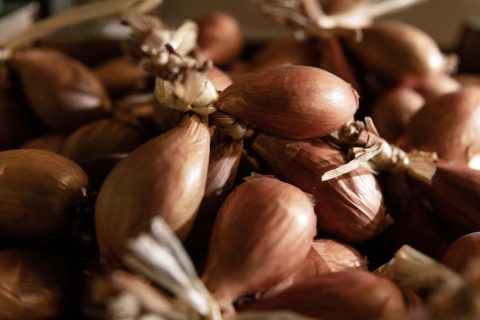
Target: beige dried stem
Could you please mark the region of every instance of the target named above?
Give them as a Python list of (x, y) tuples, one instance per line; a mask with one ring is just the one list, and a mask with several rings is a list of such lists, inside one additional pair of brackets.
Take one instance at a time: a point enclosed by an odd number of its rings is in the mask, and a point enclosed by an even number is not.
[(155, 284), (173, 294), (176, 300), (180, 302), (186, 309), (179, 313), (186, 314), (187, 310), (194, 311), (194, 315), (189, 315), (190, 319), (206, 319), (217, 320), (221, 319), (219, 307), (210, 295), (210, 294), (197, 275), (192, 263), (179, 240), (161, 217), (157, 217), (152, 220), (151, 227), (149, 233), (143, 233), (128, 243), (128, 251), (124, 259), (125, 264), (136, 272), (143, 275), (155, 283)]
[(143, 13), (148, 12), (162, 4), (163, 0), (111, 0), (107, 1), (102, 1), (82, 6), (69, 9), (59, 14), (38, 22), (12, 39), (0, 45), (4, 56), (8, 54), (11, 50), (21, 47), (29, 45), (35, 41), (51, 34), (66, 27), (81, 23), (86, 21), (114, 15), (123, 14), (127, 12), (136, 13)]
[(353, 6), (349, 10), (334, 14), (329, 15), (325, 14), (317, 0), (252, 0), (258, 7), (259, 11), (277, 23), (288, 26), (314, 36), (327, 37), (332, 35), (357, 34), (357, 30), (364, 28), (371, 24), (373, 20), (381, 16), (403, 10), (428, 0), (368, 0), (358, 1), (357, 5)]
[(408, 153), (380, 138), (371, 118), (367, 117), (362, 121), (354, 121), (345, 125), (336, 132), (325, 138), (326, 141), (340, 148), (348, 150), (349, 162), (335, 169), (326, 172), (322, 177), (323, 181), (331, 180), (350, 172), (360, 167), (366, 167), (375, 173), (384, 172), (405, 172), (411, 176), (426, 183), (431, 183), (433, 177), (436, 171), (436, 162), (438, 158), (436, 154), (427, 152), (413, 151)]
[(465, 286), (465, 282), (461, 275), (455, 272), (449, 268), (424, 254), (405, 244), (396, 252), (394, 257), (386, 264), (377, 269), (375, 272), (393, 280), (404, 287), (414, 289), (430, 289), (438, 292), (441, 291), (451, 293), (456, 292)]

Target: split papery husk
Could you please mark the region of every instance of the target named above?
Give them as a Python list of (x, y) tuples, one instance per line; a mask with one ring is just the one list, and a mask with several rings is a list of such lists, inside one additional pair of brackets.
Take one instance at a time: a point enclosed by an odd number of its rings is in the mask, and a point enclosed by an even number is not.
[(208, 248), (208, 244), (215, 219), (222, 203), (233, 189), (243, 149), (243, 140), (232, 140), (228, 138), (218, 139), (218, 131), (216, 131), (212, 140), (207, 178), (204, 196), (191, 232), (187, 242), (187, 246), (190, 250), (195, 258), (199, 258), (197, 265), (205, 262)]
[(464, 165), (458, 165), (441, 161), (437, 165), (437, 169), (430, 185), (419, 181), (415, 181), (417, 186), (422, 194), (427, 198), (430, 204), (438, 213), (447, 224), (452, 233), (459, 236), (480, 230), (480, 217), (478, 213), (480, 201), (480, 170), (471, 169)]
[(353, 87), (333, 74), (317, 68), (302, 66), (284, 66), (273, 69), (262, 71), (245, 76), (220, 93), (219, 99), (215, 104), (221, 111), (239, 118), (266, 132), (289, 138), (310, 138), (324, 136), (334, 131), (346, 122), (352, 118), (358, 107), (358, 96)]
[(39, 241), (48, 240), (64, 235), (70, 232), (76, 216), (76, 212), (86, 195), (87, 177), (81, 168), (68, 159), (48, 151), (29, 149), (19, 149), (0, 152), (0, 233), (2, 238), (23, 240), (27, 239)]
[(122, 96), (136, 89), (138, 90), (146, 87), (148, 74), (136, 63), (131, 59), (124, 57), (117, 57), (110, 60), (95, 68), (93, 71), (97, 77), (112, 97)]
[(416, 290), (425, 289), (438, 292), (452, 293), (459, 289), (465, 285), (464, 279), (458, 274), (450, 269), (446, 266), (436, 261), (424, 254), (407, 245), (405, 245), (397, 251), (392, 259), (386, 264), (377, 269), (376, 273), (384, 276), (398, 283), (400, 286)]
[(151, 140), (137, 149), (117, 165), (107, 178), (101, 189), (97, 199), (95, 211), (96, 230), (102, 258), (109, 262), (118, 262), (128, 238), (148, 228), (151, 217), (162, 216), (181, 239), (185, 239), (189, 232), (204, 193), (208, 166), (210, 139), (210, 133), (207, 127), (196, 118), (186, 117), (179, 126)]
[(321, 274), (304, 282), (298, 284), (274, 296), (257, 301), (245, 306), (245, 310), (290, 310), (308, 316), (324, 320), (361, 319), (389, 319), (405, 315), (406, 309), (401, 290), (391, 281), (368, 272), (359, 270), (352, 270), (342, 272)]
[(57, 134), (48, 134), (29, 140), (22, 145), (22, 149), (36, 149), (48, 151), (59, 154), (66, 139), (65, 135)]
[(0, 87), (0, 150), (11, 149), (17, 147), (28, 139), (33, 137), (37, 130), (34, 128), (38, 127), (37, 120), (27, 106), (27, 102), (23, 100), (21, 91), (1, 89)]
[(454, 70), (456, 66), (456, 60), (453, 56), (447, 57), (442, 54), (433, 39), (427, 34), (417, 28), (401, 22), (393, 21), (379, 21), (362, 30), (360, 39), (347, 39), (348, 46), (367, 68), (397, 83), (409, 85), (415, 85), (423, 81), (423, 79), (446, 74)]
[(0, 251), (0, 318), (8, 320), (19, 319), (31, 320), (50, 319), (63, 319), (68, 317), (72, 307), (74, 295), (72, 291), (72, 273), (68, 265), (60, 259), (41, 252), (37, 252), (20, 249), (8, 249)]
[(289, 64), (294, 65), (313, 66), (317, 64), (317, 59), (315, 51), (313, 50), (311, 41), (298, 41), (294, 39), (288, 39), (284, 40), (279, 40), (268, 44), (257, 53), (252, 59), (250, 63), (250, 66), (253, 71), (260, 71), (270, 69)]
[(415, 86), (415, 90), (419, 92), (425, 99), (429, 99), (445, 94), (457, 91), (461, 88), (461, 84), (459, 82), (449, 75), (436, 75), (425, 79), (421, 82)]
[(414, 149), (432, 152), (436, 152), (440, 158), (448, 161), (467, 164), (474, 155), (480, 152), (480, 119), (477, 115), (480, 109), (480, 88), (476, 87), (467, 87), (454, 92), (436, 97), (427, 101), (423, 108), (412, 118), (404, 133), (397, 142), (400, 147), (407, 149)]
[(442, 262), (446, 265), (458, 272), (464, 272), (467, 268), (470, 262), (476, 259), (480, 258), (480, 232), (473, 232), (475, 233), (470, 233), (461, 237), (455, 241), (449, 246), (442, 259)]
[(198, 19), (198, 40), (199, 48), (203, 57), (208, 60), (212, 60), (215, 65), (225, 65), (234, 61), (239, 55), (243, 48), (243, 37), (240, 25), (236, 18), (225, 12), (221, 12), (217, 11), (206, 14), (202, 16)]
[(280, 292), (286, 290), (291, 287), (314, 278), (320, 274), (345, 271), (350, 270), (363, 270), (368, 271), (368, 261), (354, 248), (340, 242), (328, 239), (319, 239), (312, 242), (312, 247), (304, 260), (289, 277), (264, 293), (261, 298), (277, 295)]
[(92, 72), (79, 62), (59, 52), (48, 49), (28, 49), (20, 51), (15, 51), (10, 60), (11, 65), (19, 74), (23, 89), (34, 112), (51, 129), (61, 132), (70, 132), (87, 123), (105, 116), (110, 110), (111, 102), (104, 88)]
[(397, 87), (383, 95), (378, 99), (372, 108), (371, 115), (380, 136), (386, 140), (393, 143), (403, 132), (413, 116), (423, 107), (425, 101), (424, 98), (413, 90), (407, 87)]
[(123, 153), (129, 153), (144, 143), (147, 139), (145, 133), (140, 125), (133, 120), (128, 118), (113, 118), (92, 122), (83, 126), (68, 136), (64, 143), (60, 153), (83, 167), (87, 163), (96, 158), (112, 154)]
[(333, 180), (323, 181), (322, 176), (328, 171), (346, 163), (341, 151), (320, 140), (290, 140), (261, 133), (256, 138), (252, 147), (270, 166), (275, 174), (313, 196), (317, 218), (317, 226), (319, 230), (344, 241), (361, 241), (371, 238), (382, 230), (385, 225), (385, 208), (380, 186), (373, 174), (364, 168), (358, 168), (347, 174)]
[(317, 50), (319, 50), (320, 58), (318, 64), (320, 68), (332, 73), (336, 75), (348, 83), (350, 83), (355, 89), (359, 90), (359, 84), (356, 76), (353, 70), (351, 65), (346, 56), (344, 50), (338, 37), (330, 37), (325, 39), (319, 39), (317, 42)]
[(311, 199), (298, 188), (270, 177), (259, 176), (250, 178), (239, 186), (227, 197), (219, 211), (212, 233), (206, 267), (202, 277), (203, 281), (226, 315), (234, 313), (232, 302), (245, 295), (260, 292), (282, 281), (291, 274), (307, 255), (316, 232), (315, 227), (316, 220)]

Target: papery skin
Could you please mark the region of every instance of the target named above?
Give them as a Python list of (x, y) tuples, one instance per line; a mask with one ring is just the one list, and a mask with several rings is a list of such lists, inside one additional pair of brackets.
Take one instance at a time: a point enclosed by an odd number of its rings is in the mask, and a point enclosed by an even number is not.
[(323, 182), (321, 178), (324, 173), (345, 163), (342, 153), (321, 140), (290, 140), (262, 133), (257, 136), (252, 147), (270, 166), (275, 174), (284, 180), (298, 187), (307, 193), (313, 196), (315, 203), (315, 212), (317, 216), (317, 226), (319, 230), (343, 241), (352, 242), (365, 240), (372, 237), (381, 231), (384, 225), (385, 211), (382, 192), (374, 175), (365, 169), (361, 168), (335, 179)]
[(472, 156), (480, 152), (480, 88), (471, 86), (464, 88), (455, 92), (435, 97), (427, 101), (424, 106), (411, 120), (409, 124), (405, 129), (404, 133), (397, 142), (400, 147), (406, 149), (414, 149), (432, 152), (436, 152), (441, 159), (462, 164), (468, 163)]
[(146, 141), (146, 137), (140, 125), (132, 121), (117, 119), (105, 119), (92, 122), (83, 126), (68, 136), (63, 145), (61, 150), (61, 154), (82, 166), (90, 160), (100, 156), (118, 153), (127, 153), (132, 151)]
[(48, 127), (59, 132), (70, 132), (86, 123), (103, 117), (109, 113), (111, 107), (111, 103), (104, 87), (91, 71), (78, 61), (52, 49), (28, 49), (15, 51), (10, 61), (13, 67), (19, 74), (23, 89), (34, 112)]
[(64, 319), (72, 305), (72, 281), (70, 277), (72, 273), (67, 264), (60, 259), (37, 251), (30, 251), (19, 249), (0, 250), (0, 318), (7, 320), (21, 319), (25, 320)]
[(420, 29), (402, 22), (396, 21), (377, 21), (370, 26), (362, 30), (362, 36), (360, 42), (353, 38), (346, 42), (350, 48), (366, 67), (379, 74), (382, 75), (395, 82), (409, 85), (413, 85), (424, 79), (434, 75), (438, 75), (447, 73), (451, 67), (449, 62), (443, 55), (437, 45), (431, 37)]
[(69, 159), (48, 151), (29, 149), (18, 149), (0, 152), (0, 237), (8, 239), (46, 240), (67, 234), (72, 226), (78, 206), (86, 194), (88, 180), (84, 171)]
[(449, 267), (458, 272), (464, 272), (471, 262), (476, 259), (480, 259), (480, 232), (474, 232), (465, 235), (454, 241), (449, 247), (445, 253), (443, 257), (442, 262)]
[(212, 82), (216, 90), (221, 91), (222, 91), (233, 83), (233, 80), (225, 73), (220, 69), (215, 67), (210, 70), (209, 71), (207, 75), (208, 79)]
[(368, 271), (368, 260), (360, 254), (356, 249), (340, 242), (329, 239), (319, 239), (312, 242), (312, 247), (304, 260), (289, 277), (266, 292), (262, 297), (266, 297), (278, 294), (278, 293), (298, 284), (309, 280), (321, 274), (326, 273), (338, 272), (350, 270), (363, 270)]
[(137, 149), (118, 164), (108, 176), (101, 189), (96, 202), (95, 213), (96, 232), (102, 258), (109, 262), (114, 262), (121, 257), (127, 239), (149, 228), (151, 217), (162, 216), (180, 239), (184, 240), (189, 232), (204, 193), (208, 166), (210, 139), (210, 133), (206, 125), (191, 117), (186, 117), (179, 126), (151, 140)]
[(201, 50), (201, 54), (207, 59), (211, 59), (215, 65), (224, 65), (231, 62), (240, 54), (243, 47), (243, 37), (241, 32), (241, 28), (237, 20), (232, 16), (224, 12), (212, 12), (201, 17), (198, 22), (199, 31), (198, 36), (198, 43)]
[(245, 121), (263, 131), (285, 137), (298, 139), (305, 138), (321, 137), (333, 132), (352, 118), (358, 107), (358, 95), (351, 85), (331, 73), (317, 68), (304, 66), (284, 66), (262, 71), (244, 76), (223, 91), (215, 105), (222, 111)]
[(423, 107), (425, 100), (422, 96), (411, 89), (407, 87), (398, 87), (381, 96), (374, 105), (371, 112), (371, 116), (378, 131), (381, 137), (393, 143), (403, 132), (413, 116)]
[(299, 265), (306, 256), (311, 246), (312, 240), (316, 232), (315, 227), (316, 220), (311, 199), (296, 187), (272, 178), (259, 176), (251, 178), (239, 186), (227, 197), (219, 211), (213, 230), (210, 242), (209, 254), (206, 266), (202, 279), (212, 295), (219, 303), (225, 313), (232, 312), (231, 302), (246, 294), (260, 292), (284, 279)]
[(461, 84), (457, 80), (452, 77), (448, 75), (435, 75), (425, 79), (421, 82), (415, 86), (415, 90), (419, 92), (424, 98), (429, 99), (441, 95), (457, 91), (461, 88)]
[(60, 151), (66, 139), (65, 135), (57, 134), (49, 134), (34, 138), (25, 142), (22, 146), (22, 148), (27, 149), (36, 149), (48, 151), (56, 153), (60, 153)]
[(400, 317), (405, 314), (406, 308), (401, 291), (394, 283), (387, 279), (375, 275), (366, 271), (355, 270), (323, 274), (294, 286), (274, 296), (262, 299), (245, 306), (244, 310), (287, 310), (297, 312), (304, 315), (324, 320), (381, 319), (390, 319), (394, 317)]
[(428, 199), (430, 204), (439, 214), (449, 227), (450, 231), (457, 236), (461, 236), (467, 233), (480, 231), (480, 217), (479, 213), (480, 197), (480, 170), (471, 169), (465, 165), (458, 165), (441, 161), (437, 165), (437, 171), (433, 177), (431, 185), (418, 181), (414, 181), (421, 192)]

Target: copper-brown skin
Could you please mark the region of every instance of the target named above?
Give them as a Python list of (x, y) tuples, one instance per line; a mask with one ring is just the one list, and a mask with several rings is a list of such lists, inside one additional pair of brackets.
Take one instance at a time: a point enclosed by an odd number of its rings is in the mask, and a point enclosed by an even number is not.
[(67, 315), (66, 313), (71, 306), (73, 297), (70, 277), (72, 274), (68, 267), (62, 260), (40, 252), (36, 252), (17, 249), (0, 250), (0, 319), (13, 320), (17, 319), (28, 320), (61, 319), (66, 319)]
[(70, 160), (54, 153), (42, 150), (26, 149), (20, 149), (0, 152), (0, 237), (4, 238), (41, 240), (53, 238), (68, 233), (74, 221), (77, 207), (85, 196), (87, 184), (87, 177), (83, 170)]
[(17, 147), (26, 140), (34, 136), (36, 122), (31, 112), (22, 98), (22, 93), (18, 91), (0, 89), (0, 150), (12, 149)]
[(442, 260), (443, 263), (458, 272), (463, 272), (474, 259), (480, 259), (480, 232), (475, 232), (463, 236), (458, 239), (451, 244), (445, 253)]
[(133, 61), (125, 57), (118, 57), (109, 60), (94, 69), (94, 73), (109, 93), (113, 96), (119, 96), (124, 95), (135, 89), (145, 86), (145, 82), (148, 74), (137, 64)]
[(119, 163), (109, 175), (101, 188), (96, 202), (95, 213), (96, 232), (100, 250), (101, 256), (109, 262), (116, 262), (120, 259), (127, 240), (140, 232), (148, 229), (152, 216), (162, 216), (181, 240), (185, 239), (189, 232), (204, 193), (209, 157), (210, 133), (206, 125), (191, 117), (186, 117), (179, 126), (151, 140), (137, 149)]
[(259, 72), (244, 76), (222, 92), (215, 105), (221, 110), (253, 125), (262, 131), (293, 139), (320, 137), (333, 132), (352, 118), (358, 107), (358, 95), (351, 85), (331, 73), (317, 68), (304, 66), (284, 66)]
[(291, 140), (261, 133), (255, 140), (252, 147), (270, 166), (275, 174), (285, 181), (297, 186), (305, 192), (312, 195), (315, 201), (315, 208), (318, 229), (338, 239), (349, 242), (366, 240), (372, 237), (382, 230), (384, 225), (385, 211), (382, 192), (375, 176), (366, 169), (360, 168), (350, 173), (329, 181), (322, 181), (321, 177), (324, 173), (345, 163), (342, 153), (321, 140)]
[(70, 132), (86, 123), (100, 118), (106, 115), (110, 109), (111, 103), (104, 87), (92, 72), (81, 63), (59, 52), (49, 49), (28, 49), (15, 52), (10, 60), (13, 67), (19, 74), (23, 89), (34, 112), (51, 129), (61, 132)]
[(412, 118), (423, 106), (425, 102), (424, 98), (419, 94), (413, 90), (407, 87), (397, 87), (380, 97), (372, 107), (371, 116), (378, 131), (381, 137), (392, 143), (401, 135)]
[(296, 285), (276, 295), (255, 302), (245, 306), (245, 310), (288, 310), (318, 319), (327, 320), (356, 320), (392, 319), (396, 317), (400, 318), (405, 315), (406, 308), (401, 290), (391, 281), (368, 272), (359, 270), (352, 270), (342, 272), (321, 274), (316, 277)]
[(458, 236), (473, 232), (480, 231), (480, 217), (479, 213), (480, 197), (480, 170), (472, 169), (465, 165), (454, 164), (441, 161), (437, 165), (437, 171), (433, 177), (431, 185), (420, 182), (417, 183), (419, 188), (426, 196), (430, 203), (448, 224), (450, 231)]
[(201, 17), (198, 21), (199, 32), (198, 35), (198, 42), (201, 52), (206, 59), (211, 59), (215, 65), (224, 65), (231, 62), (240, 54), (243, 47), (243, 37), (241, 32), (241, 28), (237, 20), (232, 16), (224, 12), (212, 12)]
[(454, 77), (462, 86), (469, 86), (473, 85), (476, 86), (480, 86), (480, 76), (476, 74), (459, 74)]
[(65, 135), (57, 134), (47, 134), (49, 135), (40, 136), (36, 138), (29, 140), (22, 145), (22, 148), (29, 149), (36, 149), (48, 151), (55, 153), (59, 153), (66, 139)]
[(75, 162), (81, 166), (93, 159), (106, 155), (118, 153), (129, 153), (146, 141), (145, 134), (139, 124), (133, 121), (112, 118), (100, 120), (87, 124), (78, 129), (69, 136), (64, 143), (60, 153)]
[(303, 261), (311, 247), (312, 240), (316, 233), (315, 226), (316, 220), (311, 199), (298, 188), (270, 177), (253, 177), (240, 185), (227, 197), (219, 211), (212, 233), (207, 263), (202, 279), (214, 298), (219, 302), (220, 306), (226, 314), (233, 312), (232, 303), (240, 297), (247, 294), (260, 292), (282, 281)]
[(329, 239), (319, 239), (312, 242), (312, 247), (304, 260), (289, 277), (266, 292), (263, 296), (271, 296), (276, 294), (300, 283), (324, 273), (338, 272), (350, 270), (364, 270), (368, 271), (368, 260), (360, 254), (356, 249), (343, 243)]
[(367, 68), (393, 81), (405, 84), (415, 84), (425, 78), (435, 75), (439, 75), (448, 72), (452, 67), (452, 62), (444, 57), (434, 40), (427, 34), (421, 30), (415, 27), (399, 21), (377, 21), (370, 26), (362, 30), (362, 37), (360, 41), (352, 38), (347, 41), (348, 45)]
[(480, 87), (472, 87), (463, 88), (455, 92), (443, 95), (427, 100), (424, 106), (412, 119), (397, 143), (401, 147), (408, 149), (415, 149), (437, 153), (439, 157), (445, 160), (461, 163), (468, 163), (473, 155), (480, 152)]
[(316, 64), (317, 60), (315, 50), (313, 50), (312, 43), (308, 41), (304, 41), (300, 42), (293, 39), (287, 39), (274, 42), (268, 44), (255, 55), (250, 63), (252, 70), (257, 72), (260, 71), (275, 68), (284, 65), (297, 65), (312, 66)]
[(436, 75), (424, 79), (415, 86), (415, 90), (417, 90), (425, 99), (429, 99), (441, 95), (457, 91), (461, 88), (461, 84), (456, 80), (452, 77), (448, 75)]
[(357, 5), (363, 1), (361, 0), (329, 0), (323, 5), (322, 6), (323, 10), (328, 14), (337, 14), (347, 12), (354, 8)]

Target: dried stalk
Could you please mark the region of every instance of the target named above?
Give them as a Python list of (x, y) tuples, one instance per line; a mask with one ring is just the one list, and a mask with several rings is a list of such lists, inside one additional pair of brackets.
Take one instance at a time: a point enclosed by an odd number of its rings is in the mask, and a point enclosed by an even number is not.
[(436, 170), (436, 165), (437, 157), (435, 153), (430, 153), (417, 151), (413, 151), (408, 153), (380, 138), (371, 119), (367, 117), (364, 122), (356, 121), (347, 124), (335, 133), (326, 138), (327, 141), (341, 148), (347, 148), (348, 152), (348, 156), (351, 160), (346, 164), (330, 171), (326, 172), (322, 177), (323, 181), (333, 179), (352, 171), (359, 167), (364, 166), (376, 173), (385, 171), (392, 172), (407, 172), (410, 176), (430, 184)]
[(53, 33), (66, 27), (90, 20), (123, 13), (142, 13), (150, 11), (161, 4), (164, 0), (109, 0), (85, 5), (67, 10), (59, 14), (43, 20), (33, 25), (13, 39), (8, 40), (6, 43), (0, 44), (0, 59), (7, 59), (10, 55), (12, 50), (20, 47), (29, 45), (37, 40)]
[[(188, 310), (195, 311), (196, 314), (205, 318), (214, 320), (221, 319), (220, 311), (217, 305), (197, 275), (191, 262), (181, 243), (176, 237), (172, 230), (168, 227), (162, 218), (157, 217), (152, 220), (150, 232), (142, 234), (133, 240), (129, 242), (128, 247), (129, 251), (126, 255), (124, 261), (127, 266), (150, 279), (156, 284), (172, 293), (179, 302)], [(184, 310), (183, 313), (188, 312)]]
[(372, 23), (374, 19), (384, 15), (393, 13), (423, 2), (427, 0), (370, 0), (362, 1), (348, 11), (330, 15), (326, 15), (323, 11), (320, 4), (315, 0), (253, 0), (260, 12), (275, 22), (287, 26), (296, 30), (300, 30), (313, 36), (326, 37), (333, 35), (358, 35), (357, 30), (368, 26)]

